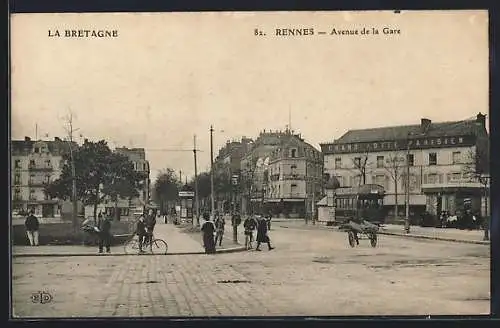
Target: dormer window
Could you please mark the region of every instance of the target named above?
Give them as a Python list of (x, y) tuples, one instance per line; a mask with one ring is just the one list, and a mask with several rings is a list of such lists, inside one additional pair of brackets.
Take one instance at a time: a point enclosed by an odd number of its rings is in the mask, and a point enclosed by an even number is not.
[(297, 149), (291, 149), (291, 157), (293, 158), (297, 157)]

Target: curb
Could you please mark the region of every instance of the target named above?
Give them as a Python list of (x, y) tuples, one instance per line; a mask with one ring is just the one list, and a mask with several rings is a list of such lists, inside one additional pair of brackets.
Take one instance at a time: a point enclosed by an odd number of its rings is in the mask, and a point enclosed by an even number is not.
[[(472, 244), (485, 245), (491, 245), (490, 241), (481, 241), (467, 240), (451, 238), (435, 237), (431, 236), (419, 235), (396, 233), (380, 231), (379, 230), (378, 234), (383, 235), (388, 235), (400, 237), (404, 237), (418, 239), (422, 239), (442, 241), (460, 243)], [(338, 231), (343, 232), (339, 230), (334, 230), (333, 228), (329, 228), (320, 226), (318, 227), (323, 230)], [(304, 230), (297, 227), (279, 226), (282, 228), (286, 228), (300, 230)]]
[[(13, 254), (11, 258), (22, 257), (77, 257), (75, 256), (84, 257), (94, 257), (115, 256), (113, 257), (122, 256), (139, 256), (138, 254), (114, 253), (109, 254), (105, 253), (100, 254), (98, 253), (60, 253), (44, 254)], [(202, 251), (197, 252), (176, 252), (164, 254), (145, 254), (139, 255), (142, 256), (158, 256), (189, 255), (207, 255)], [(217, 250), (215, 254), (233, 253), (246, 251), (245, 247), (241, 246), (236, 247)]]
[(432, 240), (443, 241), (459, 243), (475, 244), (482, 245), (490, 245), (490, 241), (481, 241), (467, 240), (451, 238), (435, 237), (432, 236), (418, 235), (405, 234), (388, 232), (378, 232), (378, 234), (395, 236), (412, 238), (417, 239), (423, 239)]

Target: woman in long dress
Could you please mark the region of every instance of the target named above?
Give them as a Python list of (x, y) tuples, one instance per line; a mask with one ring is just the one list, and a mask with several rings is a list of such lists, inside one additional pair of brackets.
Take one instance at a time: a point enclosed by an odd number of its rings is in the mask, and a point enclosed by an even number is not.
[(268, 235), (268, 224), (265, 218), (261, 217), (258, 222), (257, 231), (257, 239), (256, 237), (257, 244), (256, 251), (261, 251), (260, 246), (261, 243), (267, 243), (269, 251), (275, 248), (271, 246), (270, 239)]
[(205, 221), (202, 226), (201, 229), (203, 236), (203, 242), (206, 254), (214, 254), (215, 252), (215, 242), (214, 238), (215, 226), (210, 220), (210, 216), (206, 213), (205, 212), (204, 217)]

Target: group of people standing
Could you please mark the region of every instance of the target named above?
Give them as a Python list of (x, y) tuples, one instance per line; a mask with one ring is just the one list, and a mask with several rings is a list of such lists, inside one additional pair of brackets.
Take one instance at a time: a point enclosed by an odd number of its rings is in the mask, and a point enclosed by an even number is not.
[[(225, 220), (216, 212), (214, 216), (214, 222), (212, 222), (209, 214), (206, 211), (203, 215), (204, 222), (201, 226), (201, 230), (203, 238), (203, 243), (206, 254), (215, 254), (217, 244), (221, 247), (223, 238), (225, 226)], [(261, 251), (260, 247), (261, 243), (267, 243), (269, 251), (275, 248), (271, 246), (271, 242), (268, 233), (270, 229), (270, 216), (266, 217), (259, 215), (255, 216), (250, 216), (246, 218), (243, 224), (247, 243), (249, 239), (250, 246), (246, 244), (247, 249), (252, 249), (251, 244), (253, 241), (253, 232), (257, 230), (257, 245), (255, 249), (257, 251)], [(235, 213), (232, 218), (232, 222), (233, 226), (238, 226), (241, 222), (239, 214)]]

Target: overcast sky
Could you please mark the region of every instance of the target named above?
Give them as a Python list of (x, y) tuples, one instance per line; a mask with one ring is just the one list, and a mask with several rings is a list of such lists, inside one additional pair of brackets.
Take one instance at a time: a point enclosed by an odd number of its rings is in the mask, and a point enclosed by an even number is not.
[[(110, 146), (145, 147), (154, 179), (160, 169), (168, 167), (193, 175), (193, 152), (166, 152), (159, 149), (192, 149), (193, 135), (197, 135), (198, 146), (203, 152), (199, 154), (199, 171), (207, 170), (209, 163), (209, 127), (214, 124), (214, 148), (218, 149), (226, 140), (243, 136), (254, 137), (263, 129), (285, 129), (291, 112), (291, 126), (314, 146), (338, 138), (348, 130), (402, 124), (417, 124), (423, 116), (435, 121), (462, 120), (488, 110), (488, 40), (486, 11), (436, 12), (391, 12), (240, 13), (76, 14), (17, 14), (11, 20), (12, 72), (12, 139), (35, 137), (35, 125), (39, 136), (65, 136), (62, 117), (70, 110), (74, 112), (74, 125), (85, 138), (109, 140)], [(118, 38), (94, 39), (48, 37), (48, 30), (62, 32), (66, 29), (117, 29)], [(273, 35), (276, 28), (313, 28), (315, 36), (281, 37)], [(330, 35), (332, 29), (362, 29), (378, 28), (380, 35)], [(400, 35), (382, 35), (383, 26), (401, 30)], [(254, 35), (254, 28), (261, 28), (267, 35), (261, 38)], [(317, 31), (326, 31), (327, 35), (317, 35)]]

